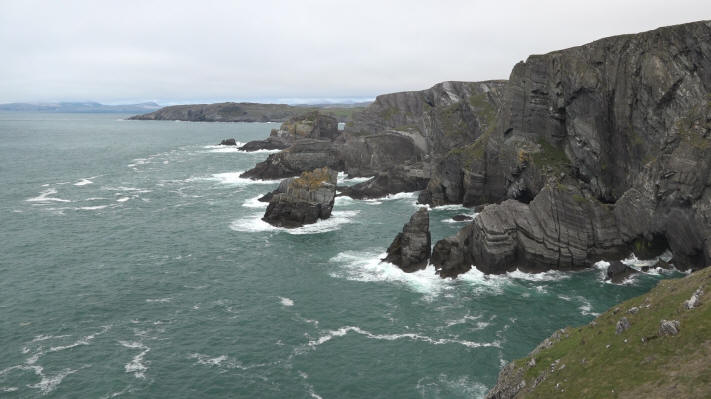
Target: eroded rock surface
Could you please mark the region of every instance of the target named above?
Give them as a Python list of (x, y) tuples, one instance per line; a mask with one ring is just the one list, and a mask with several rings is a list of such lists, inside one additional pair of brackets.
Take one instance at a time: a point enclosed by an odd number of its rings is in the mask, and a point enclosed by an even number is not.
[(429, 214), (427, 209), (422, 207), (412, 215), (408, 223), (403, 226), (403, 231), (398, 234), (387, 250), (387, 255), (384, 260), (396, 265), (406, 272), (412, 272), (423, 269), (427, 266), (430, 257), (431, 245), (431, 237), (429, 229)]
[(316, 222), (320, 219), (326, 219), (330, 217), (334, 205), (337, 176), (337, 172), (327, 168), (320, 168), (309, 172), (305, 172), (299, 177), (286, 179), (281, 182), (279, 188), (272, 195), (265, 213), (263, 220), (275, 226), (293, 228)]

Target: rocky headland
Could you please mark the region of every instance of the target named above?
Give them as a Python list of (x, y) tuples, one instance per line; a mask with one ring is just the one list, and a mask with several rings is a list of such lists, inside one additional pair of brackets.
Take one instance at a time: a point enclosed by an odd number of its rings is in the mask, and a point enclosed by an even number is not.
[(321, 219), (326, 219), (330, 217), (334, 204), (337, 179), (337, 172), (327, 168), (321, 168), (308, 172), (304, 172), (298, 177), (284, 179), (276, 190), (269, 196), (269, 204), (264, 215), (263, 220), (275, 226), (281, 227), (292, 228), (314, 223)]
[(295, 106), (283, 104), (268, 104), (245, 102), (226, 102), (224, 103), (179, 105), (164, 107), (150, 113), (132, 116), (130, 120), (170, 120), (204, 122), (284, 122), (291, 118), (313, 111), (318, 110), (335, 117), (341, 122), (349, 121), (353, 112), (362, 109), (362, 106), (351, 105), (347, 104), (323, 106)]
[(382, 95), (361, 112), (356, 113), (341, 133), (328, 137), (305, 135), (293, 139), (289, 146), (242, 175), (254, 179), (287, 178), (323, 166), (355, 176), (372, 176), (371, 180), (341, 190), (352, 198), (372, 198), (402, 191), (420, 191), (419, 202), (434, 207), (447, 204), (461, 204), (469, 207), (486, 205), (478, 216), (455, 235), (436, 242), (430, 260), (442, 277), (455, 277), (474, 266), (487, 273), (503, 273), (516, 268), (529, 271), (570, 270), (587, 267), (600, 260), (618, 260), (634, 252), (639, 259), (650, 259), (669, 249), (673, 254), (672, 262), (678, 269), (698, 269), (711, 263), (711, 97), (711, 21), (701, 21), (635, 34), (610, 37), (577, 47), (533, 56), (515, 66), (508, 81), (444, 82), (426, 90)]

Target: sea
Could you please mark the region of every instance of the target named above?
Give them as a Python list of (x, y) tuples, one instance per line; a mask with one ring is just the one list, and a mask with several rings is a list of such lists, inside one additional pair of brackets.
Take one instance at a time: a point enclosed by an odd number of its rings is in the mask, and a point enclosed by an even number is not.
[[(618, 302), (645, 293), (661, 279), (679, 275), (653, 270), (616, 285), (604, 281), (604, 262), (582, 272), (529, 274), (519, 271), (489, 277), (474, 269), (456, 279), (440, 279), (432, 267), (410, 274), (380, 260), (391, 241), (418, 208), (417, 193), (401, 193), (369, 201), (338, 197), (331, 218), (297, 229), (275, 228), (261, 221), (266, 205), (256, 199), (277, 187), (279, 181), (254, 181), (238, 177), (270, 154), (267, 150), (249, 153), (218, 145), (221, 139), (234, 137), (239, 142), (265, 138), (277, 123), (218, 123), (124, 120), (129, 115), (0, 113), (0, 398), (480, 398), (493, 386), (504, 363), (523, 356), (560, 327), (584, 325)], [(448, 206), (430, 209), (432, 243), (454, 233), (466, 223), (451, 220), (457, 214), (477, 215), (472, 209)], [(365, 179), (340, 175), (339, 184), (354, 184)], [(638, 266), (649, 264), (631, 257), (625, 262)]]

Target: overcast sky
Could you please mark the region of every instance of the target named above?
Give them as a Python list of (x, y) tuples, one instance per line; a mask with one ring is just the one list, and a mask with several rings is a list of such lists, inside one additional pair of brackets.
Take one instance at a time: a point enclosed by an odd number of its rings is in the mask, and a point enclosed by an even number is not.
[(371, 98), (380, 93), (423, 89), (443, 80), (481, 80), (507, 78), (513, 65), (530, 55), (575, 46), (606, 36), (643, 31), (662, 26), (711, 18), (711, 0), (579, 1), (432, 0), (428, 1), (264, 1), (149, 1), (60, 1), (0, 0), (0, 102), (95, 100), (108, 103), (154, 100), (163, 104), (233, 100), (285, 101), (294, 102), (300, 99)]

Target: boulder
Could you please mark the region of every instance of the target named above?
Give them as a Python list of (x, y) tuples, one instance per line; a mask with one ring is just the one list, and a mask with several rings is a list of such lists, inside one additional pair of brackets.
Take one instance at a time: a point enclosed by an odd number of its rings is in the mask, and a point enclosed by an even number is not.
[(679, 321), (675, 320), (668, 321), (666, 320), (661, 320), (659, 329), (658, 334), (660, 336), (674, 336), (678, 334), (680, 330), (680, 325)]
[(455, 221), (468, 221), (473, 220), (473, 217), (469, 216), (470, 215), (459, 214), (454, 216), (451, 218)]
[(430, 257), (431, 245), (431, 237), (429, 229), (429, 213), (424, 207), (417, 210), (411, 217), (408, 223), (403, 226), (403, 231), (397, 235), (392, 243), (387, 250), (387, 255), (384, 261), (392, 263), (396, 265), (406, 272), (412, 272), (426, 268)]
[(220, 145), (234, 146), (236, 145), (236, 141), (234, 138), (231, 138), (227, 139), (223, 139), (220, 143)]
[(309, 172), (305, 172), (299, 177), (286, 179), (281, 182), (279, 188), (272, 195), (264, 215), (263, 220), (275, 226), (293, 228), (316, 222), (320, 219), (326, 219), (330, 216), (334, 205), (337, 176), (337, 172), (327, 168), (320, 168)]
[(616, 334), (620, 334), (630, 328), (630, 324), (627, 318), (623, 317), (617, 322), (616, 327)]
[(616, 284), (623, 282), (627, 278), (637, 272), (636, 270), (626, 265), (619, 261), (611, 261), (607, 269), (606, 274), (605, 280), (609, 280)]

